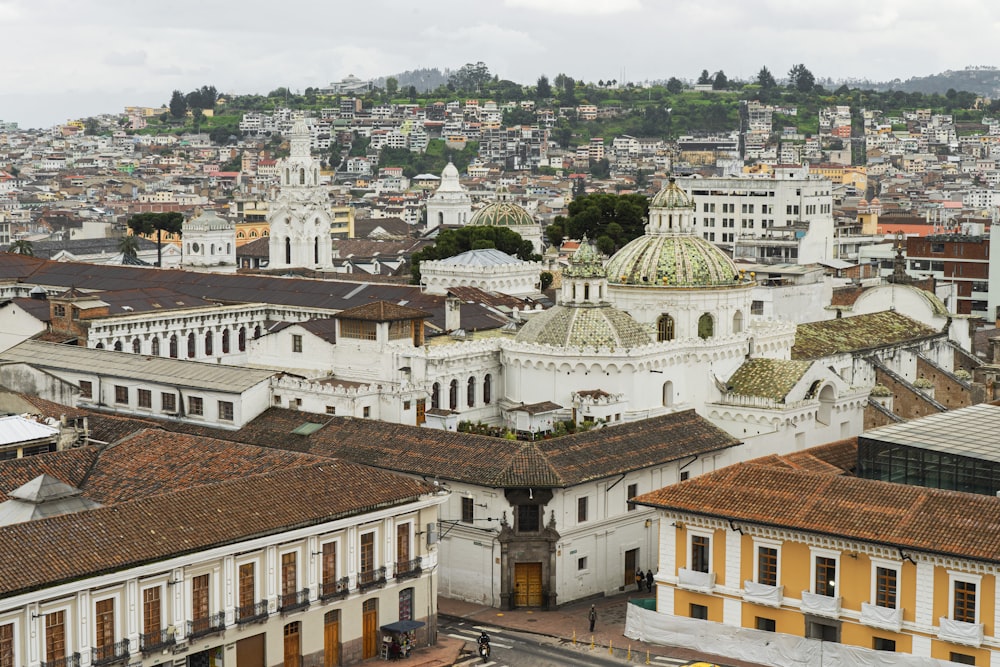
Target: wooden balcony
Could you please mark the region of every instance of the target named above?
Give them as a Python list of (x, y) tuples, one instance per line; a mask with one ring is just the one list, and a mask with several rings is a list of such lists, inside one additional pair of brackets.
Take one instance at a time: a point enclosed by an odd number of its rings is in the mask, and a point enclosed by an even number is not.
[(320, 594), (319, 596), (321, 600), (337, 599), (347, 597), (350, 591), (349, 582), (349, 577), (345, 577), (329, 582), (324, 582), (320, 584)]
[(375, 587), (385, 586), (386, 580), (386, 566), (382, 567), (360, 572), (358, 575), (358, 586), (359, 590), (366, 590)]

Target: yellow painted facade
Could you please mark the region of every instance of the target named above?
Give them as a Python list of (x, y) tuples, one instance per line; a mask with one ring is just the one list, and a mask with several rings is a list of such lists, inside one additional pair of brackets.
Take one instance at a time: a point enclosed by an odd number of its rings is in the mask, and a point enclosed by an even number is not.
[[(915, 551), (903, 552), (893, 546), (857, 542), (788, 529), (733, 523), (719, 529), (721, 520), (668, 511), (661, 522), (661, 530), (668, 531), (661, 541), (657, 599), (675, 616), (697, 618), (753, 629), (768, 629), (799, 637), (822, 638), (817, 623), (835, 632), (838, 643), (865, 648), (885, 650), (887, 645), (902, 653), (916, 653), (943, 660), (974, 660), (976, 665), (991, 665), (991, 646), (1000, 646), (996, 639), (996, 566)], [(777, 550), (776, 583), (772, 586), (758, 574), (759, 547)], [(835, 563), (834, 596), (823, 595), (818, 586), (818, 558), (828, 558)], [(974, 619), (957, 610), (956, 581), (974, 584)], [(747, 581), (782, 591), (766, 604), (747, 600)], [(949, 635), (940, 618), (958, 621), (959, 634), (981, 626), (982, 643)], [(835, 611), (805, 607), (803, 590), (840, 602)], [(878, 600), (879, 567), (886, 583), (885, 572), (895, 572), (895, 585), (886, 584), (882, 590), (895, 599), (895, 607)], [(898, 610), (899, 631), (893, 629), (871, 609)], [(704, 544), (693, 545), (692, 536), (710, 537), (708, 558), (694, 552)], [(727, 570), (739, 572), (739, 581), (726, 581)], [(710, 565), (691, 574), (699, 561)]]

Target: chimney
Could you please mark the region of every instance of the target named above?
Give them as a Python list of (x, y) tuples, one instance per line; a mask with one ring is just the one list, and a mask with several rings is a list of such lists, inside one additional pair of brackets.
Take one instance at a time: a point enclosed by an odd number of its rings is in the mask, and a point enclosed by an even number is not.
[(461, 328), (461, 300), (457, 298), (448, 296), (445, 301), (445, 330), (450, 332)]

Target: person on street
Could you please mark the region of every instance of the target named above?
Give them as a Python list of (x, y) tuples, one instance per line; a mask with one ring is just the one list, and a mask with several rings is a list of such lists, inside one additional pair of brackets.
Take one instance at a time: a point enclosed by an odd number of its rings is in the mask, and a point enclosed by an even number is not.
[(647, 592), (652, 592), (654, 580), (654, 576), (651, 569), (646, 573), (646, 580)]
[(589, 621), (589, 631), (593, 633), (597, 617), (596, 607), (592, 604), (588, 615)]
[(642, 570), (638, 569), (636, 572), (635, 576), (637, 587), (637, 592), (642, 592), (645, 581), (645, 576)]

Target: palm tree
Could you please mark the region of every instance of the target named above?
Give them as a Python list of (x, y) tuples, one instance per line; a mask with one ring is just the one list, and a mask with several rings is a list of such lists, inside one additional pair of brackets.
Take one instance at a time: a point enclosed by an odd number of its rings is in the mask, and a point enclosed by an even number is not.
[(139, 241), (137, 236), (133, 235), (127, 235), (122, 237), (118, 245), (119, 251), (123, 254), (123, 258), (127, 258), (136, 259), (139, 248)]
[(10, 253), (19, 254), (29, 256), (34, 256), (33, 246), (32, 246), (31, 242), (24, 239), (20, 239), (13, 242), (8, 248), (7, 252)]

